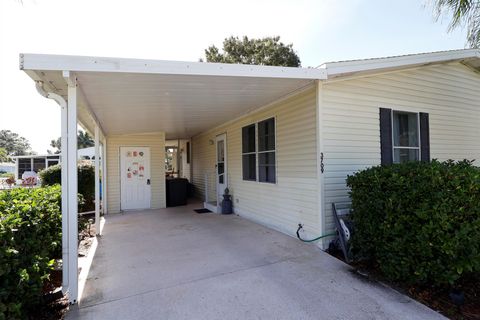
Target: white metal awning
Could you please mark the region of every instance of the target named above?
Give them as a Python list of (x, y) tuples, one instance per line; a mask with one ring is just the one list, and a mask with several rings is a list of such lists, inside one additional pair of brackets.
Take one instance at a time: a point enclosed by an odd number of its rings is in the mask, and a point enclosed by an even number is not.
[[(62, 217), (63, 279), (62, 290), (67, 293), (71, 303), (76, 303), (81, 294), (83, 287), (78, 278), (77, 239), (78, 200), (77, 195), (78, 186), (77, 167), (77, 122), (93, 134), (95, 141), (95, 214), (96, 232), (100, 234), (100, 156), (100, 142), (105, 146), (105, 136), (116, 134), (146, 133), (163, 131), (169, 139), (188, 138), (290, 94), (307, 86), (316, 80), (325, 78), (325, 71), (314, 69), (199, 63), (67, 56), (20, 54), (20, 69), (25, 71), (36, 83), (37, 91), (43, 96), (54, 100), (61, 106), (62, 130), (61, 142), (62, 150)], [(106, 210), (105, 194), (106, 184), (103, 185), (102, 209)], [(102, 181), (105, 181), (105, 161), (102, 161)]]
[(93, 125), (89, 113), (95, 116), (105, 135), (138, 133), (164, 131), (168, 139), (188, 138), (276, 100), (308, 85), (315, 80), (325, 78), (325, 71), (311, 68), (297, 68), (192, 62), (160, 61), (89, 57), (23, 54), (20, 61), (21, 68), (33, 79), (44, 81), (46, 90), (67, 97), (67, 84), (62, 71), (69, 71), (75, 75), (79, 87), (78, 114), (79, 121), (92, 132)]

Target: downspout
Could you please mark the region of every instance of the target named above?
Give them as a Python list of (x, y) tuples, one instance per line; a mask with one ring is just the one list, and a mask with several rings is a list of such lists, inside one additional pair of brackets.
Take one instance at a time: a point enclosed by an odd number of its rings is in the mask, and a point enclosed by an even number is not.
[(66, 108), (67, 107), (67, 103), (65, 99), (61, 96), (57, 94), (50, 92), (46, 92), (43, 86), (44, 86), (44, 82), (40, 80), (36, 80), (35, 82), (36, 88), (39, 94), (46, 98), (51, 99), (57, 102), (62, 108)]
[[(62, 223), (62, 290), (65, 295), (69, 288), (68, 263), (68, 257), (69, 253), (68, 242), (68, 206), (65, 198), (67, 195), (62, 193), (61, 209)], [(62, 110), (62, 137), (66, 131), (66, 123), (63, 118), (63, 114), (67, 107), (67, 101), (61, 96), (55, 93), (45, 91), (44, 86), (44, 82), (36, 79), (35, 83), (36, 89), (40, 95), (46, 98), (51, 99), (61, 106)], [(67, 169), (63, 164), (61, 167), (61, 178), (62, 190), (67, 187)], [(67, 155), (62, 149), (61, 153), (61, 157), (66, 157)], [(62, 142), (62, 144), (61, 149), (67, 148)]]

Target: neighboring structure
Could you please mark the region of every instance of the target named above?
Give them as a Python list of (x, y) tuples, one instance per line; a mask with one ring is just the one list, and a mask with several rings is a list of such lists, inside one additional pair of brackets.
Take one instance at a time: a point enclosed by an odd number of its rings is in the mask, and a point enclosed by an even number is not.
[(189, 141), (189, 170), (198, 196), (205, 200), (205, 206), (215, 211), (226, 187), (230, 188), (236, 213), (286, 233), (293, 235), (299, 222), (304, 225), (307, 237), (324, 234), (334, 229), (330, 203), (349, 201), (345, 180), (348, 174), (374, 165), (411, 160), (480, 159), (480, 50), (470, 49), (374, 59), (326, 63), (317, 68), (296, 68), (65, 56), (21, 54), (20, 66), (36, 83), (41, 94), (58, 102), (62, 107), (62, 153), (68, 155), (62, 159), (62, 192), (63, 227), (64, 265), (64, 288), (69, 290), (70, 301), (76, 301), (77, 270), (76, 137), (77, 121), (95, 136), (95, 154), (99, 154), (100, 143), (106, 147), (105, 205), (109, 214), (128, 209), (165, 208), (165, 139)]
[(56, 164), (60, 162), (60, 154), (50, 154), (46, 155), (36, 155), (14, 156), (10, 157), (15, 160), (15, 169), (14, 171), (16, 179), (22, 179), (23, 172), (33, 172), (37, 173), (42, 170)]
[[(15, 164), (12, 164), (14, 167), (13, 171), (15, 174), (16, 179), (21, 179), (24, 172), (28, 171), (37, 173), (42, 170), (56, 164), (60, 163), (60, 154), (47, 154), (45, 155), (34, 155), (14, 156), (10, 157), (15, 160)], [(92, 160), (94, 157), (94, 147), (88, 147), (90, 148), (78, 149), (78, 159)]]

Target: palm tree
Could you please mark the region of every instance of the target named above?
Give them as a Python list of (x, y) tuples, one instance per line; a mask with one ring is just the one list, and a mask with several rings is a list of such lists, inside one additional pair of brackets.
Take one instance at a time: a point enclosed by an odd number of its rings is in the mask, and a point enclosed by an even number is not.
[(435, 9), (436, 19), (448, 12), (452, 14), (452, 19), (449, 27), (449, 31), (459, 26), (466, 24), (468, 32), (467, 39), (468, 44), (473, 48), (480, 48), (480, 0), (433, 0)]

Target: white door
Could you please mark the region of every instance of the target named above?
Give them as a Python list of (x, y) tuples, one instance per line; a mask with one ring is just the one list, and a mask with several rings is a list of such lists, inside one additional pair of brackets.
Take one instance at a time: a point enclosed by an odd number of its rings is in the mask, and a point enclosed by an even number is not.
[(120, 147), (120, 164), (121, 186), (121, 210), (140, 209), (150, 208), (151, 193), (150, 176), (150, 149), (147, 147)]
[(223, 198), (224, 191), (227, 186), (227, 163), (226, 138), (226, 134), (223, 134), (216, 137), (216, 180), (217, 186), (216, 184), (217, 196), (217, 205), (219, 205)]

